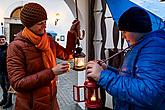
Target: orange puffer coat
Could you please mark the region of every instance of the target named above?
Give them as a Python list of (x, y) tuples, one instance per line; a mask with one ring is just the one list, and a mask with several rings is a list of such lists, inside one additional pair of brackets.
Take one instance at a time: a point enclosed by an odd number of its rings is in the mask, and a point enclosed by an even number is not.
[[(45, 69), (44, 64), (42, 58), (42, 52), (38, 49), (27, 39), (23, 38), (21, 32), (20, 32), (14, 40), (9, 46), (7, 52), (7, 64), (9, 79), (12, 86), (16, 91), (16, 101), (15, 110), (59, 110), (59, 108), (56, 97), (57, 90), (56, 81), (57, 77), (52, 73), (51, 69)], [(66, 61), (69, 57), (71, 53), (72, 54), (75, 47), (75, 37), (72, 33), (68, 32), (67, 40), (68, 38), (66, 49), (61, 46), (50, 37), (51, 44), (51, 48), (55, 56), (55, 58), (65, 59)]]

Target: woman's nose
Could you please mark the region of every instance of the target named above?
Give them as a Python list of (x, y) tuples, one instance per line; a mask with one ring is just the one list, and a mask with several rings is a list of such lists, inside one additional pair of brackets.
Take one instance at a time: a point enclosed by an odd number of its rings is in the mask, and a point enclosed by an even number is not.
[(44, 28), (46, 28), (46, 22), (44, 22), (42, 26)]

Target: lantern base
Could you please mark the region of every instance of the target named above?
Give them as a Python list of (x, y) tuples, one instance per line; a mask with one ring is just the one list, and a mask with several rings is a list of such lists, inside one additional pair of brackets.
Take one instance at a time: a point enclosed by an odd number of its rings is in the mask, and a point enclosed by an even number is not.
[(92, 109), (97, 109), (102, 108), (101, 100), (98, 101), (94, 103), (85, 102), (86, 107)]
[(85, 70), (85, 67), (79, 67), (75, 68), (74, 66), (73, 70), (77, 71), (81, 71)]

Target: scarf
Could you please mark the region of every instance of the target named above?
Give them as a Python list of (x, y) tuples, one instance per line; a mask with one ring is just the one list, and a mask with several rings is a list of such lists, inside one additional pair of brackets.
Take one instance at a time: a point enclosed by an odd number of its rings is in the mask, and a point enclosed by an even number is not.
[(37, 48), (41, 50), (42, 52), (42, 57), (44, 64), (45, 67), (47, 68), (51, 68), (55, 66), (56, 65), (55, 60), (54, 54), (53, 53), (50, 47), (50, 41), (48, 37), (47, 36), (46, 31), (43, 36), (38, 36), (36, 35), (27, 28), (25, 27), (22, 32), (22, 36), (25, 38), (29, 39), (35, 46)]

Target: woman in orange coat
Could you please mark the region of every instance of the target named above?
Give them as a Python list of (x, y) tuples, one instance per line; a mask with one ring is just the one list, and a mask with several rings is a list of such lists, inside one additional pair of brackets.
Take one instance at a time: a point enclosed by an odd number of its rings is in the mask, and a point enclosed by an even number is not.
[(40, 5), (36, 3), (29, 3), (25, 4), (20, 14), (20, 18), (22, 23), (25, 27), (23, 31), (19, 32), (13, 42), (11, 42), (8, 48), (7, 53), (7, 68), (10, 82), (12, 86), (16, 91), (16, 99), (15, 110), (59, 110), (59, 108), (56, 97), (57, 89), (56, 83), (57, 75), (62, 74), (68, 71), (69, 67), (68, 63), (64, 62), (60, 64), (56, 64), (56, 58), (64, 59), (65, 60), (69, 59), (72, 55), (74, 51), (75, 46), (76, 34), (80, 29), (80, 25), (79, 21), (74, 21), (71, 27), (70, 31), (68, 31), (67, 39), (67, 44), (66, 49), (62, 47), (49, 36), (47, 34), (45, 30), (46, 26), (47, 14), (44, 8)]

